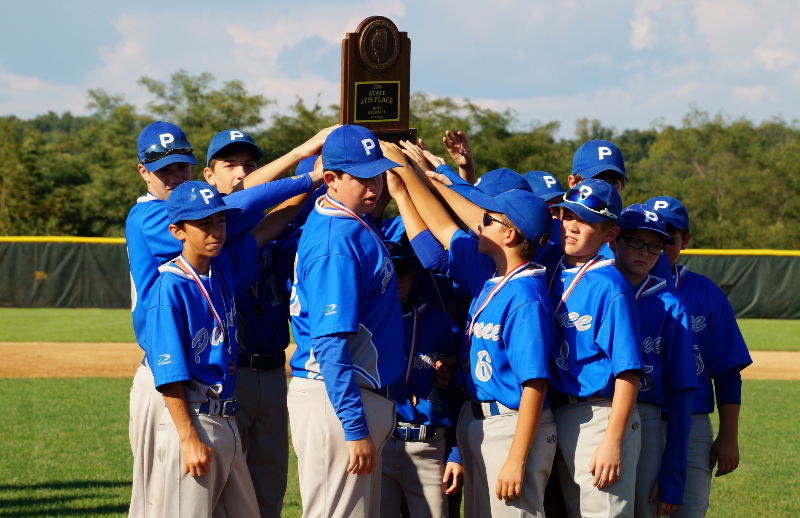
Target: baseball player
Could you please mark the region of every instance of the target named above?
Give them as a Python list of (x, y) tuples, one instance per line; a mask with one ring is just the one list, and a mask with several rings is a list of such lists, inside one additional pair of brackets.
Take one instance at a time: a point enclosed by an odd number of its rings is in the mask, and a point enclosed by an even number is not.
[[(636, 203), (623, 211), (619, 223), (621, 232), (610, 245), (614, 252), (616, 268), (632, 283), (639, 312), (644, 362), (644, 374), (638, 392), (637, 405), (641, 419), (641, 448), (636, 477), (635, 516), (643, 518), (667, 515), (675, 511), (682, 502), (686, 475), (688, 439), (691, 422), (691, 392), (698, 387), (688, 316), (680, 299), (666, 288), (666, 280), (648, 274), (663, 253), (665, 244), (675, 244), (666, 232), (666, 220), (650, 208)], [(668, 409), (668, 432), (665, 439), (661, 420), (662, 408)]]
[(246, 238), (226, 243), (225, 211), (238, 210), (227, 206), (216, 189), (206, 183), (188, 181), (176, 187), (167, 202), (170, 234), (183, 245), (178, 258), (159, 267), (160, 274), (153, 287), (146, 319), (147, 357), (152, 369), (155, 386), (163, 395), (168, 412), (162, 413), (156, 441), (156, 454), (163, 470), (164, 490), (164, 516), (189, 517), (220, 515), (255, 517), (259, 515), (254, 490), (243, 454), (236, 424), (232, 418), (239, 408), (233, 395), (236, 377), (236, 313), (234, 299), (258, 277), (258, 248), (277, 235), (290, 219), (281, 214), (268, 215)]
[(559, 181), (551, 174), (541, 171), (530, 171), (522, 176), (529, 184), (532, 191), (546, 201), (551, 210), (553, 221), (553, 230), (548, 244), (560, 244), (560, 209), (553, 206), (562, 201), (565, 192)]
[(471, 199), (485, 211), (477, 242), (458, 227), (444, 208), (414, 173), (403, 169), (401, 174), (411, 199), (396, 198), (403, 217), (415, 218), (413, 206), (439, 242), (449, 247), (449, 266), (454, 279), (475, 297), (469, 311), (466, 347), (461, 350), (469, 399), (462, 408), (457, 429), (459, 450), (465, 467), (465, 516), (543, 516), (542, 498), (555, 450), (555, 425), (545, 399), (549, 375), (548, 362), (553, 342), (552, 312), (543, 280), (544, 270), (530, 261), (552, 226), (546, 203), (530, 192), (514, 190), (492, 197), (482, 193), (471, 193)]
[(641, 439), (640, 420), (635, 404), (638, 387), (643, 374), (639, 317), (630, 285), (614, 266), (614, 261), (598, 254), (602, 245), (616, 238), (619, 232), (617, 224), (622, 209), (620, 196), (607, 182), (590, 178), (566, 193), (561, 204), (561, 247), (552, 246), (541, 255), (548, 272), (547, 283), (563, 341), (556, 347), (551, 365), (552, 387), (550, 394), (558, 430), (558, 460), (559, 476), (567, 510), (570, 516), (633, 516), (636, 473)]
[(605, 181), (620, 195), (628, 179), (625, 172), (625, 166), (622, 154), (618, 147), (611, 142), (603, 140), (590, 140), (581, 145), (573, 156), (572, 174), (568, 178), (569, 188), (574, 188), (587, 179), (595, 179)]
[[(191, 146), (182, 130), (171, 123), (156, 121), (143, 129), (137, 141), (139, 163), (138, 171), (147, 185), (148, 193), (139, 198), (129, 214), (126, 223), (126, 242), (130, 265), (133, 325), (138, 344), (146, 351), (146, 317), (150, 292), (158, 276), (159, 265), (177, 257), (181, 251), (180, 243), (169, 234), (166, 201), (173, 189), (191, 177), (191, 165), (196, 165)], [(133, 517), (156, 515), (161, 517), (163, 496), (157, 489), (163, 485), (157, 477), (152, 480), (156, 429), (164, 406), (162, 396), (155, 388), (150, 367), (145, 357), (136, 373), (131, 390), (129, 434), (134, 459), (132, 493), (129, 514)], [(244, 209), (242, 213), (230, 215), (227, 226), (230, 238), (242, 235), (254, 227), (254, 217), (270, 206), (311, 189), (312, 181), (307, 177), (260, 184), (285, 172), (281, 167), (293, 165), (293, 161), (305, 153), (311, 154), (318, 149), (331, 129), (321, 132), (291, 153), (260, 169), (246, 180), (250, 188), (229, 197), (228, 205)]]
[[(666, 247), (675, 289), (686, 307), (691, 324), (692, 338), (699, 388), (692, 395), (687, 476), (683, 504), (670, 516), (681, 518), (704, 517), (708, 509), (713, 467), (717, 466), (716, 476), (723, 476), (735, 470), (739, 465), (738, 420), (741, 401), (741, 371), (752, 362), (729, 302), (723, 292), (709, 278), (690, 271), (683, 265), (676, 264), (681, 251), (687, 248), (691, 238), (688, 212), (679, 200), (665, 196), (658, 196), (644, 203), (666, 219), (668, 233), (675, 243)], [(719, 414), (719, 429), (715, 440), (709, 414), (713, 412), (715, 396)]]
[[(286, 404), (285, 350), (289, 343), (288, 304), (289, 287), (297, 239), (270, 240), (259, 251), (260, 278), (236, 299), (239, 346), (237, 363), (238, 371), (235, 394), (240, 406), (236, 419), (248, 467), (255, 490), (261, 517), (279, 517), (287, 484), (289, 450), (288, 443), (288, 412)], [(263, 153), (247, 133), (234, 129), (220, 132), (213, 138), (209, 146), (204, 174), (207, 181), (226, 194), (257, 168)], [(310, 157), (298, 163), (297, 176), (312, 171), (315, 157)]]
[[(454, 424), (454, 412), (460, 405), (461, 399), (453, 387), (436, 374), (442, 359), (458, 357), (462, 333), (446, 314), (425, 304), (417, 306), (411, 303), (409, 296), (416, 272), (413, 262), (400, 243), (386, 242), (395, 269), (400, 303), (403, 313), (405, 358), (403, 375), (390, 389), (390, 397), (396, 404), (397, 427), (382, 450), (381, 516), (397, 516), (404, 497), (411, 517), (448, 517), (446, 494), (457, 492), (462, 482), (460, 458), (456, 447), (447, 455), (445, 444), (445, 431)], [(450, 479), (452, 473), (452, 483), (447, 487), (442, 479)]]
[(327, 194), (319, 199), (308, 218), (299, 242), (290, 307), (293, 335), (298, 346), (291, 360), (292, 376), (287, 396), (293, 444), (297, 453), (301, 495), (305, 517), (378, 516), (380, 512), (381, 449), (395, 428), (395, 405), (388, 397), (388, 388), (401, 377), (403, 369), (403, 324), (392, 260), (370, 215), (383, 188), (382, 173), (400, 165), (384, 157), (378, 140), (372, 132), (360, 126), (345, 125), (333, 130), (321, 152)]

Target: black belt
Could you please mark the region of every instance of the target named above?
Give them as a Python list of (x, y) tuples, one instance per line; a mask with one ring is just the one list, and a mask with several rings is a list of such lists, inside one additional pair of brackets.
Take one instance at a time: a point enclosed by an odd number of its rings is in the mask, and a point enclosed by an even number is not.
[(421, 425), (403, 424), (405, 425), (397, 426), (393, 433), (393, 437), (405, 441), (421, 441), (433, 438), (439, 429), (431, 426)]
[(237, 366), (240, 368), (248, 368), (254, 371), (271, 371), (281, 369), (285, 367), (285, 351), (278, 354), (269, 354), (265, 355), (255, 354), (252, 355), (239, 352), (237, 360)]
[(573, 396), (554, 392), (549, 392), (549, 399), (551, 407), (556, 407), (565, 405), (592, 402), (611, 400), (613, 398), (607, 397), (600, 397), (596, 396), (584, 397)]
[(232, 417), (239, 411), (240, 406), (236, 398), (229, 398), (231, 399), (221, 400), (211, 399), (204, 403), (192, 403), (188, 404), (190, 413), (197, 415), (211, 415), (223, 417)]

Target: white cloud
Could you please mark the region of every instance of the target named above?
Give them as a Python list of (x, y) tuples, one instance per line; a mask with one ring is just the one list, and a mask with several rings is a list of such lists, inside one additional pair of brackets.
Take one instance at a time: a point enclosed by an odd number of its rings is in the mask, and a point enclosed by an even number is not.
[(766, 85), (761, 84), (749, 87), (733, 87), (737, 98), (748, 101), (751, 103), (755, 103), (762, 99), (767, 98), (774, 100), (775, 96), (770, 92), (770, 88)]

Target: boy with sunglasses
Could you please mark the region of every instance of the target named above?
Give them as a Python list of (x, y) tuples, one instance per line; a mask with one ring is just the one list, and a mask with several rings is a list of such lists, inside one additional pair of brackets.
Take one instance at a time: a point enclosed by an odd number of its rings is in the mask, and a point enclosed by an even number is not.
[(556, 348), (551, 366), (552, 379), (550, 395), (558, 428), (558, 471), (567, 510), (570, 516), (634, 516), (635, 481), (640, 445), (640, 420), (635, 403), (643, 367), (638, 313), (630, 285), (614, 266), (614, 261), (599, 254), (601, 247), (617, 237), (621, 205), (619, 194), (605, 181), (591, 178), (566, 192), (563, 203), (557, 205), (561, 210), (561, 247), (551, 246), (542, 256), (547, 268), (547, 281), (557, 324), (561, 330), (563, 341)]
[[(713, 467), (717, 465), (716, 477), (725, 475), (735, 470), (739, 465), (738, 420), (741, 401), (741, 370), (753, 363), (751, 359), (727, 297), (714, 282), (704, 276), (690, 271), (683, 265), (676, 264), (681, 251), (687, 248), (691, 238), (688, 212), (679, 200), (665, 196), (658, 196), (644, 203), (666, 220), (667, 232), (675, 243), (665, 246), (671, 269), (669, 280), (687, 309), (691, 325), (693, 347), (699, 388), (691, 396), (691, 427), (688, 442), (688, 469), (683, 504), (670, 516), (682, 518), (704, 517), (708, 509)], [(713, 412), (715, 397), (719, 413), (719, 429), (715, 440), (709, 414)]]
[[(445, 496), (457, 492), (461, 486), (463, 468), (456, 448), (446, 455), (445, 433), (454, 423), (454, 410), (461, 401), (455, 389), (437, 374), (437, 361), (458, 356), (461, 332), (446, 314), (425, 304), (416, 306), (408, 299), (416, 274), (412, 260), (401, 244), (387, 241), (386, 245), (391, 255), (396, 274), (399, 298), (403, 313), (405, 358), (403, 375), (390, 389), (390, 397), (396, 404), (396, 429), (385, 445), (382, 453), (381, 516), (397, 515), (404, 498), (411, 517), (423, 517), (446, 518), (448, 502)], [(452, 475), (452, 484), (445, 485)]]
[[(471, 199), (480, 207), (482, 224), (476, 225), (478, 240), (472, 238), (457, 226), (446, 210), (416, 175), (404, 168), (400, 173), (409, 194), (399, 190), (395, 197), (411, 238), (427, 226), (442, 246), (448, 246), (449, 269), (454, 279), (474, 297), (468, 317), (467, 338), (461, 356), (469, 399), (462, 407), (457, 427), (458, 444), (465, 471), (465, 516), (537, 516), (543, 513), (542, 498), (555, 450), (555, 425), (546, 401), (546, 390), (549, 377), (548, 362), (553, 343), (554, 328), (551, 309), (543, 282), (544, 270), (530, 261), (551, 230), (551, 221), (546, 204), (530, 192), (512, 190), (493, 197), (479, 192), (471, 193)], [(404, 160), (396, 147), (391, 146), (393, 159)]]
[[(636, 204), (624, 209), (620, 219), (621, 233), (610, 245), (615, 254), (615, 266), (632, 284), (639, 311), (644, 359), (644, 377), (640, 385), (637, 400), (641, 423), (641, 449), (636, 475), (635, 517), (643, 518), (667, 515), (674, 512), (682, 504), (687, 465), (687, 455), (692, 392), (698, 386), (688, 316), (680, 298), (666, 288), (667, 281), (648, 274), (665, 250), (664, 245), (673, 245), (674, 241), (667, 233), (665, 220), (649, 207)], [(665, 438), (661, 416), (663, 408), (668, 410), (668, 431)]]
[(233, 395), (236, 378), (237, 326), (234, 299), (258, 277), (258, 248), (277, 236), (292, 215), (280, 211), (269, 215), (245, 238), (233, 241), (226, 240), (226, 215), (239, 210), (225, 204), (217, 190), (205, 183), (188, 181), (176, 187), (167, 201), (170, 234), (183, 246), (179, 257), (159, 267), (160, 274), (153, 287), (147, 314), (147, 359), (152, 368), (155, 387), (163, 394), (167, 411), (162, 414), (156, 440), (156, 452), (163, 474), (164, 516), (190, 517), (219, 515), (219, 505), (228, 516), (257, 517), (259, 513), (254, 490), (243, 454), (238, 429), (233, 418), (239, 406)]
[[(158, 276), (158, 266), (177, 257), (181, 251), (181, 244), (170, 235), (166, 202), (172, 191), (191, 177), (191, 166), (196, 164), (191, 145), (182, 130), (174, 124), (157, 121), (142, 129), (137, 141), (139, 163), (138, 171), (147, 185), (147, 194), (139, 198), (129, 214), (126, 223), (126, 238), (131, 278), (132, 310), (133, 325), (138, 344), (146, 351), (146, 315), (152, 288)], [(156, 430), (164, 407), (163, 397), (155, 388), (151, 368), (145, 357), (136, 373), (131, 390), (129, 434), (134, 460), (132, 493), (129, 515), (133, 517), (161, 516), (163, 496), (157, 489), (162, 482), (154, 475), (154, 454)], [(313, 181), (307, 176), (266, 183), (277, 178), (307, 153), (312, 154), (321, 146), (331, 128), (320, 132), (313, 138), (283, 157), (263, 167), (246, 181), (240, 182), (239, 187), (253, 187), (228, 197), (228, 205), (244, 211), (230, 216), (227, 227), (229, 238), (241, 236), (253, 228), (259, 215), (266, 209), (284, 200), (311, 190)]]

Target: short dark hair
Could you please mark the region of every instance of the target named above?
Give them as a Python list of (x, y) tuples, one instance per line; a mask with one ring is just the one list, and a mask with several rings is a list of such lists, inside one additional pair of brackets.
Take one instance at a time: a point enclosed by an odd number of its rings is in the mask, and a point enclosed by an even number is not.
[(222, 150), (213, 156), (209, 162), (209, 168), (214, 169), (217, 162), (223, 160), (225, 160), (236, 154), (243, 153), (247, 153), (258, 163), (258, 159), (257, 155), (250, 144), (240, 142), (242, 143), (234, 143), (227, 146)]
[(500, 214), (500, 220), (502, 224), (508, 228), (515, 230), (516, 234), (516, 242), (515, 247), (517, 252), (522, 259), (530, 261), (536, 255), (537, 249), (536, 244), (521, 232), (518, 227), (511, 222), (505, 214)]
[(686, 237), (689, 232), (687, 229), (683, 228), (684, 229), (679, 229), (673, 225), (667, 222), (666, 225), (666, 229), (668, 234), (672, 235), (678, 232), (681, 234), (682, 240), (685, 240)]

